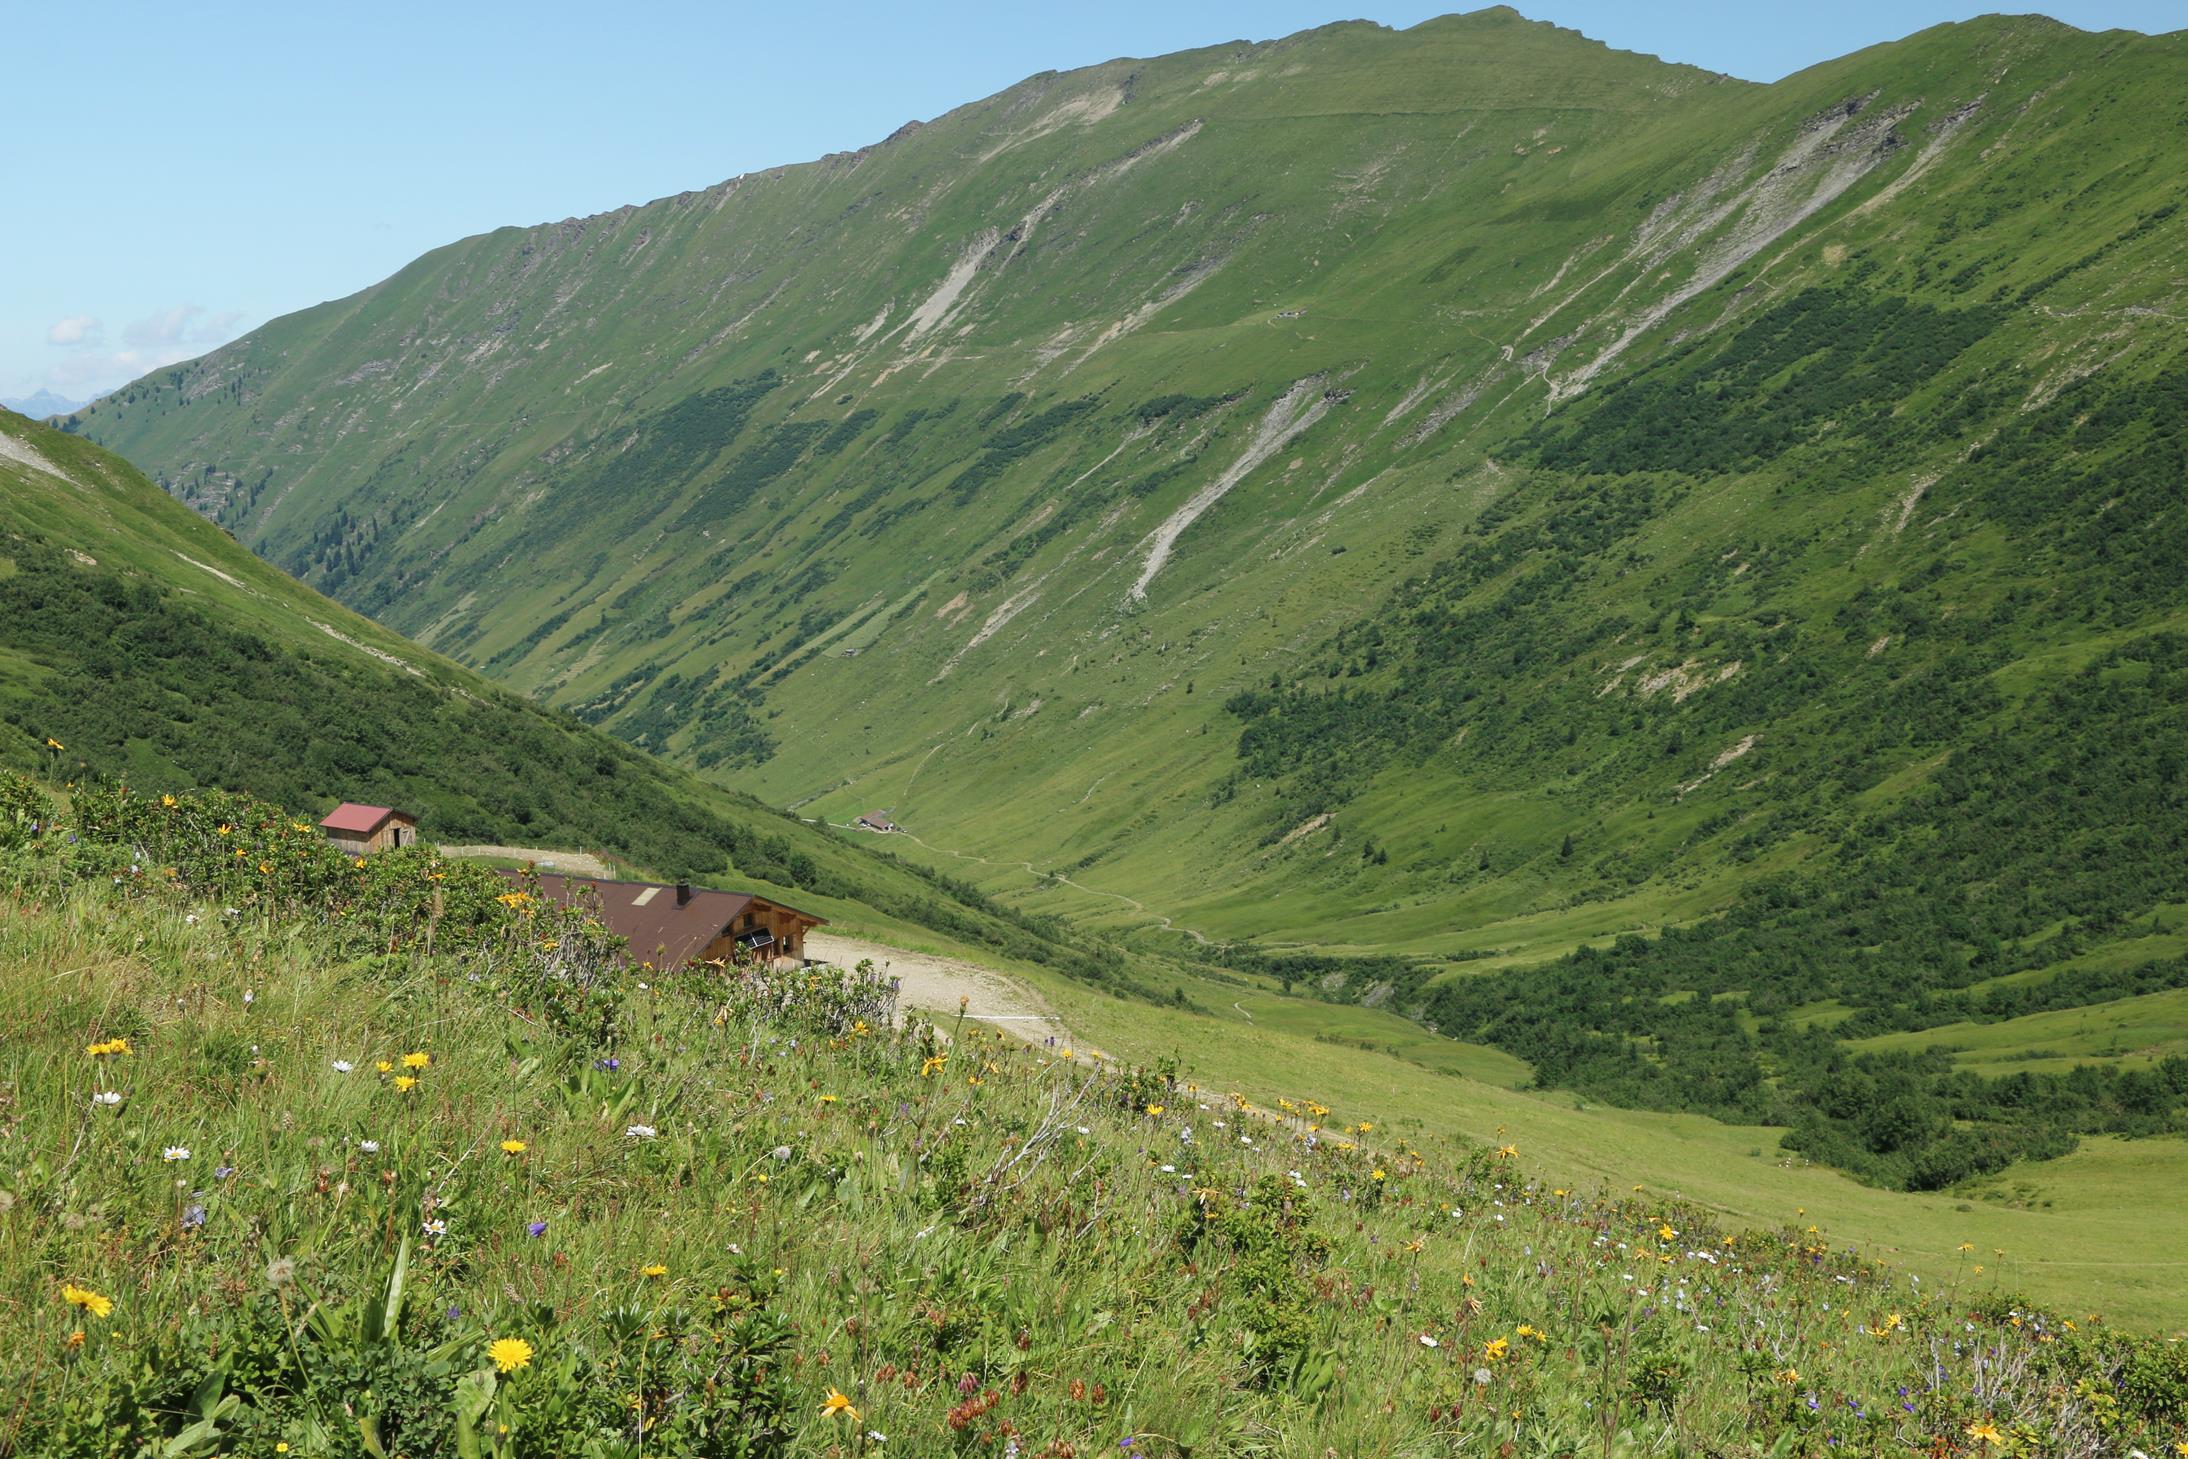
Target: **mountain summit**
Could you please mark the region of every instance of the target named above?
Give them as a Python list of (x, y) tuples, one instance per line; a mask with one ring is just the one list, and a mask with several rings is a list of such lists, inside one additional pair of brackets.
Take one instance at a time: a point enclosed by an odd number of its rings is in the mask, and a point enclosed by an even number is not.
[(0, 405), (34, 419), (40, 419), (68, 415), (83, 408), (85, 402), (71, 400), (60, 396), (47, 389), (42, 388), (27, 397), (0, 399)]

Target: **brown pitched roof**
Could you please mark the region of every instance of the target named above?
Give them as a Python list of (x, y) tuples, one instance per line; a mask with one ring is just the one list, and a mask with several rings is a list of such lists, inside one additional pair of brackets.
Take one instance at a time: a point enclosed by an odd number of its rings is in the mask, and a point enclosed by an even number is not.
[[(689, 887), (689, 899), (679, 904), (679, 886), (540, 873), (536, 876), (541, 894), (565, 906), (578, 905), (596, 912), (609, 930), (627, 941), (631, 956), (666, 969), (697, 960), (749, 905), (759, 899), (749, 894), (695, 886)], [(771, 900), (768, 904), (820, 924), (821, 920)], [(504, 877), (519, 878), (523, 873), (503, 870)]]
[(344, 802), (318, 824), (325, 830), (369, 837), (391, 816), (397, 814), (391, 808)]

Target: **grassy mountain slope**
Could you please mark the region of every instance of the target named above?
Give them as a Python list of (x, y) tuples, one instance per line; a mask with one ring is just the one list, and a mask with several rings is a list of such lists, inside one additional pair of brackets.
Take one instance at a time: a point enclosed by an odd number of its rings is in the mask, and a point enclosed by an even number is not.
[[(597, 218), (482, 236), (116, 395), (76, 420), (279, 563), (443, 651), (648, 746), (836, 821), (882, 805), (943, 865), (1048, 911), (1254, 942), (1258, 954), (1398, 953), (1388, 965), (1265, 964), (1504, 1048), (1550, 1082), (1746, 1122), (1816, 1116), (1802, 1147), (1884, 1183), (1945, 1184), (2026, 1145), (2173, 1127), (2188, 1080), (2176, 908), (2188, 901), (2181, 723), (2182, 184), (2188, 43), (1997, 17), (1920, 33), (1761, 88), (1663, 64), (1492, 10), (1395, 33), (1364, 25), (1038, 78), (870, 149)], [(1967, 1082), (1944, 1032), (1912, 1050), (1870, 1041), (2111, 1004), (2136, 1045), (2063, 1056), (2031, 1022), (1986, 1045), (2030, 1079)]]
[[(1539, 853), (1605, 816), (1455, 755), (1401, 768), (1435, 825), (1348, 782), (1354, 836), (1401, 837), (1408, 874), (1324, 875), (1328, 837), (1270, 854), (1280, 800), (1204, 804), (1235, 767), (1223, 699), (1325, 653), (1334, 633), (1387, 606), (1394, 582), (1463, 553), (1491, 520), (1589, 517), (1560, 548), (1597, 571), (1567, 596), (1594, 635), (1541, 664), (1480, 668), (1506, 694), (1597, 668), (1628, 619), (1673, 594), (1715, 618), (1784, 599), (1803, 625), (1940, 558), (1996, 592), (2052, 569), (2016, 556), (2013, 529), (1910, 491), (1974, 442), (2101, 363), (2104, 383), (2154, 371), (2169, 347), (2172, 170), (2149, 147), (2182, 55), (2179, 41), (2085, 35), (2033, 19), (1944, 28), (1761, 88), (1708, 77), (1490, 11), (1392, 34), (1367, 25), (1036, 79), (879, 147), (596, 218), (488, 235), (437, 252), (367, 293), (288, 318), (198, 363), (146, 379), (79, 420), (280, 564), (435, 646), (658, 748), (838, 814), (876, 801), (937, 843), (1079, 865), (1211, 932), (1443, 951), (1451, 932), (1605, 895)], [(1717, 421), (1738, 458), (1594, 449), (1604, 385), (1675, 346), (1705, 356), (1729, 334), (1792, 330), (1715, 388), (1781, 393), (1794, 376), (1860, 373), (1849, 399), (1799, 397), (1760, 421)], [(1658, 729), (1710, 699), (1647, 689), (1694, 654), (1625, 634), (1638, 663), (1613, 696)], [(1655, 827), (1618, 826), (1645, 864), (1673, 867), (1699, 805)], [(1621, 801), (1649, 805), (1698, 772), (1690, 758), (1620, 782)], [(1462, 886), (1437, 883), (1485, 842), (1530, 865)], [(1878, 459), (1874, 418), (1903, 403), (1933, 428)], [(1228, 481), (1144, 585), (1159, 527)], [(1547, 450), (1515, 443), (1552, 399), (1563, 403)], [(1247, 911), (1307, 885), (1298, 926)], [(1600, 487), (1590, 472), (1638, 463), (1667, 480)], [(1155, 824), (1192, 833), (1195, 865), (1177, 863)], [(1810, 539), (1862, 532), (1859, 562)]]
[(154, 487), (130, 465), (83, 440), (9, 414), (0, 414), (0, 754), (0, 764), (166, 792), (199, 785), (254, 793), (302, 811), (348, 797), (411, 807), (430, 839), (603, 847), (660, 873), (742, 878), (804, 900), (822, 914), (894, 929), (908, 926), (1100, 973), (1096, 960), (1048, 931), (671, 767), (415, 646), (289, 579)]
[[(60, 835), (0, 850), (0, 1032), (14, 1146), (0, 1207), (0, 1300), (11, 1312), (0, 1454), (635, 1455), (1018, 1454), (1345, 1452), (2047, 1453), (2082, 1458), (2156, 1452), (2180, 1436), (2188, 1383), (2179, 1348), (2017, 1299), (1986, 1251), (1925, 1282), (1837, 1239), (1825, 1210), (1734, 1233), (1676, 1198), (1538, 1177), (1517, 1148), (1409, 1139), (1298, 1081), (1269, 1107), (1177, 1071), (1031, 1049), (964, 1028), (892, 1027), (885, 988), (856, 974), (701, 976), (601, 983), (579, 919), (480, 898), (476, 926), (430, 945), (420, 936), (435, 857), (410, 851), (375, 860), (405, 913), (283, 877), (237, 918), (184, 884), (119, 884), (104, 874), (141, 834), (188, 849), (215, 807), (191, 804), (119, 827), (109, 803)], [(360, 939), (345, 909), (384, 923)]]

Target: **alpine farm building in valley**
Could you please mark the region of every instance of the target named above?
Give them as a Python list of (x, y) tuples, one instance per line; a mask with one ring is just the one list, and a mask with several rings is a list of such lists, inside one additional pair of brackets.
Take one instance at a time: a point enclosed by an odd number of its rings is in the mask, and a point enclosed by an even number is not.
[[(539, 894), (561, 905), (596, 911), (609, 930), (626, 940), (632, 958), (662, 969), (709, 961), (803, 959), (806, 934), (825, 920), (757, 895), (691, 885), (608, 880), (541, 873), (536, 876)], [(514, 880), (525, 874), (506, 872)]]

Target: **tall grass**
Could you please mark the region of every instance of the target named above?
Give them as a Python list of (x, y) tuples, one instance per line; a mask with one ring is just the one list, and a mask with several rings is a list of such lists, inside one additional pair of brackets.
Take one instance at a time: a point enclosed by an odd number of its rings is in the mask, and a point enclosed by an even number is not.
[(1327, 1110), (1305, 1092), (1270, 1112), (1181, 1075), (891, 1017), (891, 993), (868, 972), (703, 969), (689, 976), (624, 975), (574, 1001), (543, 969), (563, 939), (517, 905), (465, 944), (382, 937), (368, 950), (303, 898), (233, 915), (172, 879), (80, 875), (81, 853), (50, 833), (5, 857), (0, 904), (0, 1381), (0, 1454), (347, 1455), (1205, 1454), (2153, 1453), (2188, 1436), (2188, 1366), (2181, 1349), (2121, 1337), (1980, 1292), (1981, 1251), (1945, 1291), (1854, 1258), (1815, 1229), (1734, 1236), (1644, 1194), (1587, 1198), (1527, 1172), (1520, 1150), (1484, 1148), (1436, 1166), (1383, 1136), (1375, 1110)]

